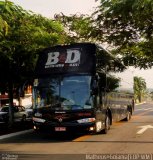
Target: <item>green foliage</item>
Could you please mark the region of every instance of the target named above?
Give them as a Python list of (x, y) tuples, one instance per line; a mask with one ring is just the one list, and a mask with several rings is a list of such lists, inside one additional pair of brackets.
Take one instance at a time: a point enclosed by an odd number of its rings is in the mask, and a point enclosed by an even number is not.
[(109, 91), (113, 91), (117, 89), (118, 88), (120, 83), (120, 79), (113, 76), (109, 76), (107, 82), (108, 80), (107, 85), (109, 89)]
[(33, 73), (35, 67), (35, 63), (37, 59), (36, 53), (42, 48), (49, 47), (53, 45), (66, 43), (67, 37), (66, 33), (63, 28), (62, 24), (56, 21), (42, 17), (41, 15), (37, 15), (32, 13), (25, 10), (19, 6), (14, 5), (14, 3), (7, 1), (0, 1), (0, 58), (0, 69), (1, 77), (0, 81), (1, 87), (5, 85), (1, 85), (7, 82), (11, 79), (14, 85), (22, 85), (26, 80), (30, 78)]
[(120, 79), (115, 77), (116, 76), (108, 75), (110, 74), (101, 73), (99, 74), (100, 78), (99, 84), (100, 88), (101, 91), (105, 91), (110, 92), (115, 90), (119, 87)]
[(3, 37), (7, 35), (8, 33), (8, 26), (7, 22), (2, 19), (1, 14), (0, 17), (0, 37)]
[(136, 67), (145, 68), (150, 67), (152, 66), (153, 58), (153, 22), (152, 16), (153, 6), (153, 1), (151, 0), (111, 0), (107, 1), (105, 0), (101, 0), (101, 4), (98, 9), (93, 15), (94, 21), (99, 31), (99, 33), (104, 33), (100, 36), (105, 37), (106, 42), (112, 44), (116, 49), (116, 53), (124, 54), (123, 55), (123, 60), (125, 60), (125, 63), (129, 65), (135, 65)]
[(61, 13), (61, 14), (56, 15), (55, 18), (56, 20), (61, 22), (62, 24), (63, 22), (64, 28), (65, 26), (67, 32), (69, 36), (69, 39), (71, 43), (74, 42), (82, 42), (89, 41), (87, 42), (92, 41), (93, 43), (93, 39), (90, 39), (91, 36), (90, 35), (92, 32), (92, 28), (93, 30), (92, 24), (90, 20), (90, 17), (80, 14), (77, 15), (77, 14), (69, 16), (65, 16), (65, 15)]
[(114, 48), (113, 53), (116, 55), (120, 54), (125, 65), (130, 65), (146, 69), (147, 68), (152, 67), (153, 63), (153, 20), (152, 16), (153, 8), (153, 0), (111, 0), (107, 1), (105, 0), (101, 0), (100, 6), (97, 9), (91, 16), (83, 15), (78, 15), (66, 16), (62, 14), (54, 16), (58, 20), (63, 23), (67, 30), (69, 34), (72, 41), (89, 41), (101, 43), (107, 42), (106, 43), (111, 46), (111, 49)]
[[(22, 88), (29, 81), (33, 78), (34, 69), (37, 58), (37, 53), (40, 49), (52, 46), (57, 44), (66, 43), (67, 39), (67, 35), (61, 23), (55, 21), (50, 19), (45, 18), (40, 15), (37, 15), (27, 11), (11, 2), (7, 0), (3, 1), (0, 1), (0, 71), (1, 75), (0, 82), (0, 92), (4, 92), (4, 91), (9, 93), (10, 107), (10, 111), (13, 104), (13, 96), (14, 92), (19, 92), (19, 88)], [(10, 125), (13, 119), (12, 112), (10, 112)]]
[(97, 56), (96, 54), (97, 60), (97, 71), (105, 70), (106, 71), (107, 69), (107, 72), (111, 72), (109, 71), (115, 72), (120, 71), (118, 72), (125, 70), (126, 68), (122, 63), (119, 58), (118, 58), (113, 55), (108, 51), (101, 47), (99, 47), (99, 49), (97, 51)]

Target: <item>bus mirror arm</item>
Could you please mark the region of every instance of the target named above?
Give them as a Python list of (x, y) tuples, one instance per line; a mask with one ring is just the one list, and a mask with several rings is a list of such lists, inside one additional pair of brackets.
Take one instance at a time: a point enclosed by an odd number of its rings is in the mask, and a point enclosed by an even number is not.
[(106, 87), (102, 87), (100, 90), (100, 92), (110, 92), (110, 89)]
[(91, 95), (98, 95), (98, 88), (97, 81), (98, 80), (94, 79), (92, 84), (91, 91)]
[(96, 88), (92, 88), (91, 93), (91, 95), (98, 95), (98, 87), (94, 87)]
[(110, 92), (110, 90), (107, 86), (105, 89), (105, 92)]

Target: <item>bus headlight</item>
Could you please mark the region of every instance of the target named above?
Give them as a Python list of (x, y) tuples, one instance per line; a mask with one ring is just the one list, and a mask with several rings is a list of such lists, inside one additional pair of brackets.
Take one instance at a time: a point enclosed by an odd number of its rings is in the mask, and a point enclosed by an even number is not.
[(95, 120), (95, 118), (83, 118), (85, 119), (80, 119), (76, 121), (79, 123), (85, 123), (94, 122)]
[(43, 123), (47, 120), (44, 119), (33, 117), (33, 121), (36, 122)]

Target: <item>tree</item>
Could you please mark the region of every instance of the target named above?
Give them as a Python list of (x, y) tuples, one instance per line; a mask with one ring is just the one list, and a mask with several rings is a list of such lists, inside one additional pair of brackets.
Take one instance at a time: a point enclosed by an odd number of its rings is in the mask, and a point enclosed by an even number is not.
[(20, 87), (22, 88), (26, 81), (31, 79), (35, 67), (35, 63), (37, 59), (37, 53), (40, 49), (51, 46), (57, 44), (66, 43), (67, 39), (67, 36), (62, 25), (59, 22), (45, 18), (40, 15), (37, 15), (27, 11), (11, 2), (6, 0), (7, 1), (0, 1), (0, 23), (3, 25), (0, 25), (0, 71), (1, 75), (0, 84), (0, 90), (8, 89), (10, 102), (10, 121), (12, 121), (12, 116), (11, 109), (13, 105), (13, 95), (14, 89), (18, 91)]
[(106, 42), (110, 49), (114, 54), (118, 55), (118, 54), (122, 55), (122, 59), (125, 65), (130, 65), (146, 69), (149, 67), (152, 67), (153, 63), (153, 17), (152, 19), (153, 4), (152, 0), (111, 0), (107, 1), (105, 0), (101, 0), (100, 6), (97, 9), (91, 16), (87, 15), (81, 15), (76, 14), (71, 16), (66, 16), (62, 14), (56, 15), (55, 18), (61, 21), (65, 26), (71, 35), (71, 36), (74, 41), (89, 41), (101, 43), (101, 44)]
[(153, 102), (153, 92), (150, 92), (150, 97)]
[(69, 34), (70, 39), (69, 39), (71, 43), (74, 42), (82, 42), (89, 41), (87, 42), (92, 41), (93, 43), (93, 39), (89, 39), (92, 37), (90, 35), (93, 27), (92, 26), (90, 19), (90, 17), (88, 16), (86, 16), (82, 14), (75, 14), (70, 16), (66, 16), (62, 13), (58, 14), (57, 14), (54, 16), (55, 20), (59, 21), (63, 24), (66, 29), (68, 36)]
[(136, 102), (138, 99), (138, 102), (142, 102), (142, 100), (146, 93), (146, 84), (145, 80), (141, 77), (139, 77), (135, 76), (134, 79), (134, 87), (133, 85), (134, 93), (134, 98)]
[(123, 61), (124, 59), (126, 65), (134, 65), (137, 67), (144, 68), (151, 67), (153, 64), (153, 20), (152, 16), (153, 6), (153, 1), (151, 0), (116, 0), (118, 1), (112, 0), (107, 1), (105, 0), (101, 0), (101, 3), (97, 10), (93, 15), (93, 17), (97, 32), (99, 32), (99, 33), (103, 40), (105, 36), (105, 38), (106, 42), (112, 45), (115, 49), (116, 53), (119, 53), (123, 55)]
[(108, 92), (115, 91), (119, 86), (120, 82), (120, 79), (115, 77), (115, 76), (110, 75), (103, 73), (101, 73), (99, 74), (100, 78), (99, 83), (100, 89), (103, 93), (104, 91)]
[(3, 19), (1, 15), (0, 16), (0, 37), (5, 36), (3, 35), (7, 35), (8, 31), (8, 25), (6, 21), (4, 20)]

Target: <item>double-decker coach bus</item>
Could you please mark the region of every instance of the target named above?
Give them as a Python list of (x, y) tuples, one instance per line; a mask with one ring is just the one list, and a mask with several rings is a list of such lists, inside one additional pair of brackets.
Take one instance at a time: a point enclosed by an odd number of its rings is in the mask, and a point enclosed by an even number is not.
[(133, 96), (128, 94), (122, 93), (116, 91), (112, 92), (113, 90), (111, 86), (110, 74), (109, 70), (121, 70), (125, 67), (115, 58), (111, 54), (101, 47), (95, 44), (91, 43), (76, 43), (69, 45), (62, 45), (56, 46), (49, 48), (44, 49), (39, 55), (38, 61), (36, 66), (34, 83), (33, 90), (33, 102), (34, 114), (33, 118), (34, 128), (36, 131), (40, 131), (48, 133), (55, 132), (64, 132), (68, 131), (73, 132), (86, 132), (86, 131), (95, 133), (100, 132), (107, 133), (113, 121), (119, 121), (124, 119), (128, 121), (131, 117), (134, 105), (133, 100)]

